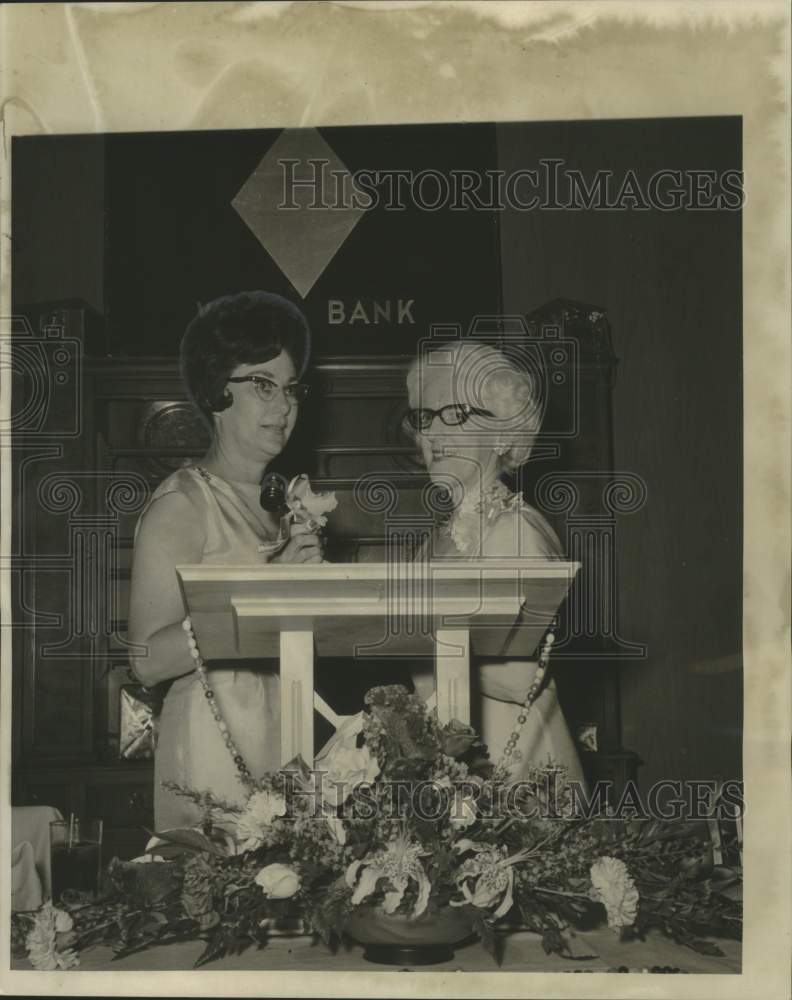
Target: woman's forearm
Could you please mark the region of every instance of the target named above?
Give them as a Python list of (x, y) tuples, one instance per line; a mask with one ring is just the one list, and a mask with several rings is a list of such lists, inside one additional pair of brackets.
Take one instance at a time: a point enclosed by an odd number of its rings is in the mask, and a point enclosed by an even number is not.
[(415, 693), (425, 701), (429, 699), (434, 692), (435, 686), (434, 669), (430, 666), (411, 664), (410, 671)]
[[(478, 689), (481, 694), (492, 699), (519, 704), (523, 701), (534, 678), (538, 664), (535, 660), (505, 660), (473, 663), (473, 668), (478, 681)], [(426, 702), (435, 689), (434, 670), (430, 667), (412, 665), (410, 669), (415, 692)]]
[(476, 665), (478, 675), (479, 689), (484, 696), (501, 701), (522, 703), (534, 678), (538, 665), (537, 661), (519, 660), (503, 660), (480, 663)]
[(180, 621), (157, 630), (146, 642), (136, 642), (141, 648), (142, 652), (130, 655), (130, 661), (133, 671), (140, 682), (149, 687), (191, 672), (196, 668), (196, 662), (190, 654), (187, 637)]

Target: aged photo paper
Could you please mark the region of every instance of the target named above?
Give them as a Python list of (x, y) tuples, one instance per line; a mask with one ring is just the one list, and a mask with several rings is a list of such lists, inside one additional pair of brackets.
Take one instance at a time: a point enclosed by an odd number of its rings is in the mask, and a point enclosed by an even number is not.
[[(249, 2), (16, 4), (0, 11), (2, 118), (0, 324), (0, 992), (19, 995), (198, 996), (789, 997), (792, 972), (790, 570), (792, 491), (790, 284), (790, 9), (783, 0), (469, 0)], [(199, 707), (209, 725), (195, 737), (207, 750), (206, 784), (245, 781), (253, 750), (233, 744), (204, 662), (283, 654), (281, 675), (263, 673), (239, 700), (253, 726), (288, 681), (273, 752), (283, 762), (315, 757), (310, 715), (355, 738), (357, 702), (332, 703), (334, 676), (312, 658), (350, 658), (350, 619), (394, 581), (378, 571), (397, 535), (420, 566), (419, 530), (399, 503), (437, 504), (440, 543), (470, 554), (469, 521), (444, 519), (438, 481), (460, 482), (470, 439), (445, 453), (426, 441), (497, 416), (475, 396), (442, 397), (427, 374), (432, 364), (457, 365), (447, 343), (468, 338), (504, 355), (525, 337), (542, 339), (532, 357), (547, 380), (543, 436), (476, 439), (475, 466), (513, 472), (539, 554), (565, 568), (527, 576), (534, 621), (511, 657), (539, 659), (536, 689), (518, 697), (470, 689), (469, 660), (509, 632), (483, 599), (462, 645), (463, 672), (450, 654), (436, 653), (434, 705), (441, 722), (472, 721), (517, 764), (541, 703), (550, 755), (582, 762), (580, 788), (605, 778), (619, 802), (664, 787), (745, 804), (723, 827), (710, 817), (713, 867), (743, 864), (743, 932), (718, 957), (672, 942), (618, 940), (635, 900), (621, 881), (619, 906), (601, 889), (609, 923), (562, 957), (538, 934), (494, 963), (477, 942), (422, 968), (389, 962), (380, 947), (332, 952), (285, 921), (270, 946), (192, 968), (202, 949), (180, 940), (112, 962), (109, 948), (36, 968), (12, 940), (12, 910), (33, 913), (57, 879), (74, 888), (78, 866), (58, 869), (58, 848), (132, 862), (158, 819), (177, 807), (153, 788), (155, 732), (159, 775)], [(184, 476), (197, 496), (232, 488), (241, 521), (216, 529), (217, 556), (188, 558), (177, 590), (192, 615), (184, 629), (164, 609), (173, 592), (136, 584), (131, 557), (164, 576), (163, 552), (178, 552), (189, 504), (153, 544), (135, 532), (159, 484)], [(286, 567), (278, 630), (263, 622), (256, 572), (232, 557), (281, 516), (283, 480), (291, 521), (318, 543), (274, 537), (272, 552), (288, 561), (357, 563), (321, 597), (347, 609), (306, 635), (293, 624), (316, 594), (310, 568)], [(263, 362), (240, 354), (223, 369), (205, 338), (214, 316), (253, 307), (277, 312), (285, 333)], [(297, 466), (253, 485), (253, 528), (240, 468), (218, 451), (197, 410), (245, 455), (243, 416), (283, 402), (285, 415), (259, 424), (271, 456), (298, 455)], [(169, 627), (176, 662), (198, 661), (202, 687), (183, 685), (184, 669), (147, 674), (133, 650)], [(471, 876), (457, 885), (469, 903), (505, 911), (520, 881), (504, 861), (494, 896)], [(279, 862), (255, 878), (267, 898), (288, 900), (300, 887), (293, 868)], [(363, 661), (378, 644), (376, 629), (354, 625), (352, 654)], [(308, 324), (316, 370), (302, 387), (300, 324)], [(522, 502), (499, 481), (469, 509)], [(580, 616), (553, 618), (577, 573)], [(346, 873), (360, 896), (376, 865), (359, 858)], [(179, 378), (179, 343), (188, 323), (200, 347), (182, 348), (187, 391)], [(423, 893), (420, 861), (396, 893)], [(523, 557), (523, 535), (488, 554)], [(462, 568), (441, 583), (458, 596), (468, 584)], [(478, 567), (495, 608), (499, 573)], [(403, 683), (395, 653), (378, 684)], [(554, 640), (553, 683), (539, 692)], [(339, 502), (312, 496), (305, 474)], [(530, 722), (509, 736), (523, 703)], [(216, 914), (195, 907), (210, 932)], [(255, 288), (269, 295), (225, 301)], [(156, 830), (194, 825), (181, 817)]]

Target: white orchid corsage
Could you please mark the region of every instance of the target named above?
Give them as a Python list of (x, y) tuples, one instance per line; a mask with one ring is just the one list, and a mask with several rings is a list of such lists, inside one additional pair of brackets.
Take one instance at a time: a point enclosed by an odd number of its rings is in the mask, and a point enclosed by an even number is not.
[[(292, 479), (285, 491), (285, 495), (276, 493), (277, 498), (283, 497), (282, 501), (287, 511), (281, 518), (280, 530), (277, 539), (259, 545), (257, 550), (271, 558), (279, 552), (289, 540), (289, 523), (292, 521), (306, 525), (310, 531), (317, 532), (327, 524), (327, 514), (337, 507), (337, 500), (334, 491), (314, 493), (309, 478), (306, 474), (299, 474)], [(276, 477), (283, 483), (282, 477)]]
[(295, 521), (306, 524), (313, 532), (327, 525), (327, 514), (336, 509), (338, 503), (334, 491), (314, 493), (309, 478), (306, 474), (299, 474), (292, 479), (287, 490), (286, 503)]

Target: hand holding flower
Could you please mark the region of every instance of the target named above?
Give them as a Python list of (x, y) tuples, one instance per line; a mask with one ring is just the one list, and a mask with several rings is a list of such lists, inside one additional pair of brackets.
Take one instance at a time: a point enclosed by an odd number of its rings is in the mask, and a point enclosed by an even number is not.
[(308, 475), (302, 474), (294, 478), (290, 484), (287, 492), (286, 503), (292, 513), (294, 520), (308, 526), (309, 530), (316, 531), (327, 524), (327, 514), (337, 508), (337, 500), (334, 492), (314, 493)]
[(270, 562), (276, 564), (322, 563), (323, 559), (321, 540), (318, 534), (312, 529), (308, 523), (296, 521), (289, 525), (289, 540), (281, 551), (271, 558)]

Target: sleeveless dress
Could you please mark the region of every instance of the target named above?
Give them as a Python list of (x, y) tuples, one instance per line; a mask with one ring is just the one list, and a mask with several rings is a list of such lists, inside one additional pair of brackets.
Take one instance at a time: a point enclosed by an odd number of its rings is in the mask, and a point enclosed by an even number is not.
[[(174, 679), (165, 697), (159, 722), (155, 759), (155, 828), (159, 831), (196, 825), (202, 815), (192, 801), (161, 786), (167, 779), (197, 791), (209, 791), (229, 803), (242, 804), (247, 797), (235, 766), (208, 707), (198, 675), (195, 671)], [(254, 778), (280, 767), (280, 689), (277, 661), (207, 661), (211, 682), (226, 723)], [(150, 505), (166, 494), (176, 492), (186, 496), (203, 521), (206, 540), (201, 558), (201, 563), (230, 564), (265, 563), (269, 558), (258, 548), (271, 541), (231, 483), (195, 467), (185, 467), (172, 474), (158, 486), (138, 521), (138, 529)]]
[[(550, 559), (564, 559), (563, 549), (557, 536), (542, 514), (499, 481), (480, 508), (469, 501), (464, 501), (461, 509), (446, 527), (433, 535), (432, 559), (475, 557), (535, 556)], [(537, 765), (550, 759), (566, 767), (567, 780), (584, 781), (580, 760), (559, 704), (555, 682), (551, 678), (529, 710), (526, 723), (521, 727), (517, 749), (521, 757), (507, 769), (512, 780), (521, 780), (530, 764)], [(493, 762), (499, 760), (522, 710), (517, 702), (499, 700), (481, 693), (480, 687), (484, 662), (474, 660), (471, 681), (471, 722), (487, 745)], [(538, 666), (536, 661), (511, 660), (504, 663), (490, 666), (490, 676), (508, 678), (527, 692)]]

